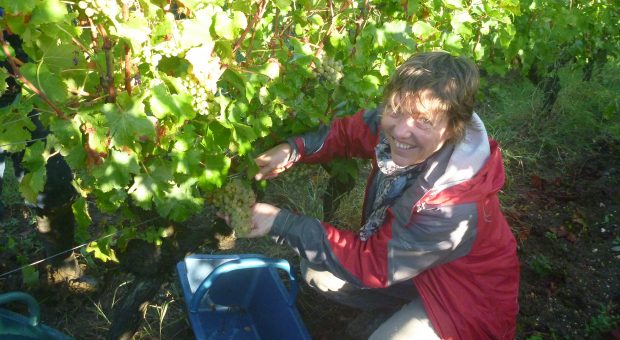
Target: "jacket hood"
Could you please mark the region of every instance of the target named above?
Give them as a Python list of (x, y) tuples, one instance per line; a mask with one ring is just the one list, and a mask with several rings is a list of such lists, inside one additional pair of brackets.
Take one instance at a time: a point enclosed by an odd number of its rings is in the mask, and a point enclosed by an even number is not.
[[(504, 184), (505, 177), (502, 158), (496, 141), (489, 139), (483, 123), (475, 112), (463, 140), (456, 144), (443, 173), (433, 184), (422, 200), (426, 204), (445, 204), (474, 202), (485, 196), (498, 192)], [(432, 173), (434, 164), (430, 164), (429, 173)]]

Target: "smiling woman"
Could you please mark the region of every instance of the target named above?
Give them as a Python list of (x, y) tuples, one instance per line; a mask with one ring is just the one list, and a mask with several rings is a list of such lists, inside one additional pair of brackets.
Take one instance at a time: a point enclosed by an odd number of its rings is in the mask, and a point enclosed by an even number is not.
[(478, 71), (471, 61), (442, 52), (430, 52), (413, 56), (397, 69), (386, 89), (383, 103), (378, 109), (362, 110), (352, 116), (338, 119), (314, 132), (293, 138), (256, 158), (260, 170), (255, 179), (272, 178), (296, 163), (322, 163), (338, 157), (371, 159), (373, 166), (368, 183), (360, 228), (357, 233), (340, 229), (312, 217), (300, 215), (260, 202), (253, 206), (253, 227), (250, 238), (269, 234), (279, 243), (287, 243), (302, 256), (302, 274), (309, 285), (337, 302), (369, 311), (376, 320), (359, 324), (380, 324), (377, 329), (350, 329), (348, 333), (356, 338), (386, 339), (437, 338), (472, 339), (487, 338), (510, 339), (515, 337), (519, 270), (514, 237), (500, 210), (497, 194), (505, 181), (500, 151), (496, 142), (488, 138), (483, 123), (473, 111), (474, 99), (478, 86)]
[[(452, 132), (449, 128), (446, 114), (431, 109), (432, 102), (431, 98), (435, 98), (427, 89), (417, 96), (409, 95), (416, 99), (409, 105), (399, 103), (398, 107), (385, 106), (381, 119), (381, 128), (389, 144), (391, 152), (391, 157), (396, 165), (405, 167), (421, 163), (434, 153), (441, 149), (446, 142), (451, 138)], [(409, 112), (401, 112), (403, 108), (408, 108)]]

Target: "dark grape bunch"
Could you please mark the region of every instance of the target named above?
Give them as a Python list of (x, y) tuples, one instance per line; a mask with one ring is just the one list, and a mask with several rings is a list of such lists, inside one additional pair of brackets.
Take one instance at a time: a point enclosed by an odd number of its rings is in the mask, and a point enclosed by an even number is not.
[(256, 198), (255, 194), (249, 184), (238, 179), (233, 179), (224, 186), (213, 198), (213, 205), (216, 206), (221, 214), (228, 216), (231, 226), (235, 232), (236, 236), (245, 236), (250, 232), (252, 224), (250, 207), (255, 203)]
[(333, 84), (337, 84), (343, 76), (342, 70), (343, 66), (341, 61), (335, 60), (329, 57), (323, 57), (320, 65), (316, 68), (317, 75), (325, 79), (329, 82)]

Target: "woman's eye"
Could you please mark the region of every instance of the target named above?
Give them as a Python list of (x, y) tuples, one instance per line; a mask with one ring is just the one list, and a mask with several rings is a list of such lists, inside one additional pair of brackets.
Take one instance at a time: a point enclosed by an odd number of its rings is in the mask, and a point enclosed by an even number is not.
[(433, 125), (431, 120), (425, 117), (420, 117), (416, 120), (420, 127), (426, 129), (431, 128)]

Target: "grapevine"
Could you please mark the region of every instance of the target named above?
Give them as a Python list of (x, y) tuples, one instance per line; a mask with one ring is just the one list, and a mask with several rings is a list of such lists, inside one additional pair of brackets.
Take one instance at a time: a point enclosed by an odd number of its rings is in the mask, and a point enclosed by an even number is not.
[[(29, 151), (34, 154), (62, 154), (73, 171), (78, 192), (105, 212), (123, 212), (131, 219), (135, 207), (180, 223), (202, 212), (205, 197), (217, 193), (235, 164), (252, 164), (253, 156), (287, 137), (303, 133), (338, 116), (378, 105), (388, 76), (413, 53), (437, 49), (473, 58), (488, 73), (501, 74), (520, 67), (519, 71), (545, 70), (562, 53), (569, 51), (577, 63), (605, 62), (620, 55), (620, 36), (617, 30), (620, 11), (606, 1), (584, 2), (570, 6), (563, 2), (542, 1), (539, 6), (526, 6), (520, 1), (388, 1), (320, 1), (94, 0), (0, 0), (0, 42), (1, 48), (0, 89), (6, 89), (8, 82), (22, 85), (12, 102), (0, 111), (0, 144), (14, 152)], [(29, 175), (20, 185), (23, 194), (35, 199), (45, 186), (45, 159), (27, 164)], [(26, 143), (31, 139), (28, 113), (35, 109), (51, 134), (44, 145)], [(22, 42), (19, 56), (15, 49), (17, 40)], [(76, 213), (86, 215), (84, 208)]]
[(256, 197), (252, 189), (247, 183), (238, 179), (234, 179), (223, 186), (222, 190), (214, 195), (213, 201), (213, 205), (217, 207), (220, 213), (230, 219), (230, 224), (238, 238), (249, 234), (252, 226), (252, 219), (250, 207), (255, 203)]

